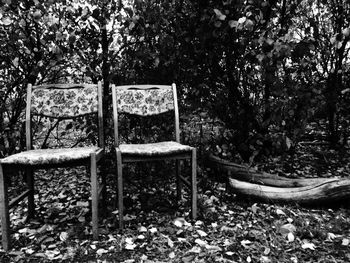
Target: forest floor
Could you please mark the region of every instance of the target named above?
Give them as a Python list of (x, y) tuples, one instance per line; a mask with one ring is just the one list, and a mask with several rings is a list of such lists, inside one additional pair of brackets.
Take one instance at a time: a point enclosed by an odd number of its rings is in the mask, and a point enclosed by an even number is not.
[[(122, 262), (126, 263), (141, 262), (259, 262), (263, 263), (276, 262), (350, 262), (350, 203), (338, 203), (331, 207), (302, 207), (296, 204), (266, 204), (240, 198), (226, 190), (224, 183), (217, 182), (214, 175), (210, 175), (203, 168), (199, 174), (199, 215), (197, 221), (191, 221), (189, 217), (189, 204), (184, 201), (177, 207), (174, 201), (174, 188), (165, 175), (158, 178), (156, 186), (153, 181), (163, 164), (150, 168), (133, 170), (129, 173), (138, 175), (138, 183), (130, 179), (126, 180), (125, 187), (126, 199), (125, 231), (121, 232), (117, 227), (118, 214), (115, 208), (115, 187), (109, 187), (108, 214), (100, 223), (100, 241), (92, 241), (89, 193), (89, 182), (84, 169), (41, 171), (36, 174), (36, 184), (38, 192), (36, 196), (36, 219), (25, 223), (26, 205), (23, 201), (18, 207), (11, 210), (13, 249), (6, 253), (0, 249), (0, 262)], [(325, 146), (299, 146), (294, 156), (276, 158), (260, 166), (266, 171), (292, 177), (313, 177), (350, 176), (350, 153), (330, 150)], [(113, 174), (111, 173), (110, 185), (115, 185)], [(151, 176), (142, 177), (146, 173)], [(183, 200), (188, 198), (185, 193)]]

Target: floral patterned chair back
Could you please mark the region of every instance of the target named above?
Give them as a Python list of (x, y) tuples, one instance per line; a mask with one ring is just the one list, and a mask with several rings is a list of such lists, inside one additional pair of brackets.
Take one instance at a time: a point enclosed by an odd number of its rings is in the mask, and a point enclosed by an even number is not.
[[(151, 134), (158, 133), (154, 130), (163, 128), (167, 130), (171, 135), (175, 134), (176, 141), (179, 141), (179, 120), (177, 98), (175, 83), (171, 85), (137, 85), (117, 86), (113, 86), (112, 91), (114, 108), (115, 139), (118, 145), (121, 134), (117, 131), (128, 126), (126, 135), (131, 136), (134, 130), (130, 127), (130, 123), (135, 124), (136, 116), (158, 118), (158, 125), (154, 118), (152, 125), (148, 127), (145, 119), (142, 123), (144, 125), (138, 128), (142, 130), (143, 135), (149, 131)], [(118, 121), (122, 122), (123, 120), (117, 120), (121, 113), (124, 114), (128, 114), (128, 125), (118, 125)], [(172, 114), (172, 119), (174, 119), (175, 128), (169, 124), (169, 115), (166, 115), (163, 119), (158, 116), (168, 112)], [(164, 123), (164, 119), (168, 121)]]
[[(26, 119), (27, 149), (67, 147), (71, 147), (83, 145), (103, 145), (102, 124), (102, 92), (101, 83), (96, 84), (54, 84), (36, 86), (28, 85), (27, 96), (27, 104)], [(99, 122), (96, 121), (96, 116), (98, 116)], [(98, 138), (94, 135), (98, 134)]]

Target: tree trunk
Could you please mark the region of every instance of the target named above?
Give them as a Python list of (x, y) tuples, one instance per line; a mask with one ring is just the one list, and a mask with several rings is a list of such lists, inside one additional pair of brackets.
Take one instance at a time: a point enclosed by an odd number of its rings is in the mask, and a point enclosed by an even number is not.
[(227, 181), (227, 178), (232, 178), (238, 180), (252, 183), (256, 183), (261, 185), (278, 187), (283, 188), (301, 187), (324, 183), (336, 180), (333, 178), (297, 178), (297, 179), (282, 177), (277, 175), (264, 172), (257, 171), (247, 166), (238, 164), (224, 160), (211, 154), (208, 158), (208, 164), (213, 168), (220, 173), (220, 176), (224, 176)]
[(348, 199), (350, 195), (350, 179), (335, 179), (321, 183), (317, 183), (313, 185), (301, 187), (285, 188), (266, 186), (244, 182), (229, 177), (229, 185), (231, 191), (239, 195), (249, 196), (250, 198), (271, 202), (286, 202), (304, 204), (306, 205), (328, 203), (340, 200)]
[(229, 185), (229, 191), (239, 195), (247, 196), (254, 199), (272, 202), (286, 202), (304, 204), (315, 204), (328, 203), (339, 200), (344, 200), (350, 198), (350, 179), (336, 178), (338, 177), (328, 178), (300, 178), (296, 179), (281, 177), (277, 175), (264, 172), (260, 172), (246, 166), (233, 163), (212, 155), (210, 155), (207, 162), (211, 168), (215, 169), (218, 174), (222, 176)]

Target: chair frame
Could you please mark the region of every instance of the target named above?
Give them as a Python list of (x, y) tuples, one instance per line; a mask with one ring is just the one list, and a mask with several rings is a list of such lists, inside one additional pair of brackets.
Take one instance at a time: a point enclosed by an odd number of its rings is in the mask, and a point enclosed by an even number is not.
[[(175, 127), (175, 139), (177, 143), (180, 143), (180, 138), (179, 115), (176, 86), (174, 83), (171, 85), (126, 85), (120, 86), (112, 85), (113, 117), (114, 115), (114, 138), (116, 154), (117, 166), (118, 203), (119, 215), (119, 228), (122, 230), (124, 226), (123, 219), (124, 212), (123, 197), (123, 178), (122, 167), (123, 163), (143, 162), (172, 159), (172, 160), (176, 160), (176, 172), (177, 198), (181, 199), (182, 182), (191, 189), (191, 204), (192, 210), (191, 217), (195, 220), (197, 216), (197, 171), (196, 148), (193, 147), (190, 152), (173, 154), (164, 156), (146, 156), (132, 155), (124, 156), (119, 148), (120, 143), (119, 138), (118, 125), (119, 127), (118, 117), (119, 113), (117, 107), (118, 100), (116, 93), (117, 89), (132, 90), (147, 90), (155, 88), (162, 89), (172, 89), (174, 107)], [(181, 175), (181, 167), (180, 160), (187, 159), (191, 160), (191, 183)]]
[[(100, 149), (90, 154), (90, 157), (74, 161), (69, 161), (59, 164), (29, 165), (7, 164), (0, 164), (0, 210), (2, 225), (2, 241), (3, 247), (6, 251), (11, 249), (11, 243), (10, 234), (11, 236), (10, 224), (9, 209), (16, 205), (25, 198), (28, 197), (28, 212), (27, 219), (33, 218), (35, 210), (34, 197), (35, 188), (34, 185), (34, 169), (42, 169), (64, 167), (71, 167), (84, 165), (90, 168), (92, 204), (92, 224), (93, 238), (98, 240), (98, 200), (101, 193), (105, 199), (106, 195), (106, 188), (104, 174), (102, 177), (102, 186), (100, 190), (97, 173), (97, 163), (103, 158), (104, 152), (103, 114), (102, 103), (103, 98), (101, 81), (96, 84), (54, 84), (33, 86), (32, 84), (27, 84), (27, 101), (25, 119), (26, 141), (26, 149), (27, 151), (32, 149), (31, 116), (31, 103), (32, 91), (37, 88), (52, 88), (63, 89), (85, 87), (92, 85), (97, 86), (98, 106), (97, 112), (98, 124), (98, 145)], [(26, 181), (28, 189), (18, 196), (9, 202), (8, 195), (8, 187), (4, 173), (5, 169), (25, 170)], [(75, 117), (68, 117), (65, 119), (71, 119)]]

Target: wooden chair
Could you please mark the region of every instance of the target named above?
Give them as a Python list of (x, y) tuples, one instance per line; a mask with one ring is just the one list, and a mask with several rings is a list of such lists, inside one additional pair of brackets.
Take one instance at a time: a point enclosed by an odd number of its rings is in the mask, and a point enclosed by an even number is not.
[[(173, 84), (168, 86), (162, 85), (136, 85), (118, 86), (112, 85), (113, 112), (114, 118), (114, 131), (117, 166), (118, 203), (119, 213), (119, 227), (123, 230), (123, 185), (122, 164), (136, 162), (147, 162), (155, 160), (162, 160), (171, 159), (176, 160), (177, 192), (178, 198), (181, 198), (181, 186), (182, 182), (191, 188), (192, 218), (196, 220), (197, 212), (197, 205), (196, 164), (196, 148), (186, 145), (180, 143), (179, 117), (177, 100), (176, 85)], [(138, 144), (132, 144), (120, 143), (119, 132), (118, 117), (120, 113), (132, 114), (142, 116), (150, 116), (160, 114), (174, 110), (175, 120), (175, 141), (167, 141)], [(180, 174), (180, 160), (189, 159), (192, 165), (191, 172), (191, 180), (190, 182)]]
[[(98, 239), (98, 213), (99, 183), (97, 172), (97, 164), (103, 156), (104, 152), (104, 146), (102, 104), (102, 90), (101, 81), (97, 84), (56, 84), (36, 86), (28, 85), (27, 90), (27, 94), (26, 117), (25, 121), (26, 127), (26, 151), (0, 159), (0, 210), (2, 226), (2, 238), (3, 248), (8, 251), (11, 247), (10, 232), (10, 224), (9, 209), (27, 197), (28, 199), (28, 218), (34, 217), (35, 208), (34, 201), (34, 169), (46, 169), (58, 167), (86, 166), (90, 168), (92, 207), (92, 220), (93, 238)], [(71, 120), (76, 121), (76, 118), (85, 118), (91, 115), (96, 116), (97, 113), (96, 123), (98, 127), (98, 146), (86, 146), (70, 148), (56, 148), (42, 149), (33, 149), (34, 142), (32, 136), (34, 127), (33, 117), (60, 121)], [(8, 199), (8, 180), (9, 175), (4, 173), (10, 169), (23, 169), (25, 172), (28, 189), (10, 202)], [(104, 175), (101, 182), (105, 182)]]

